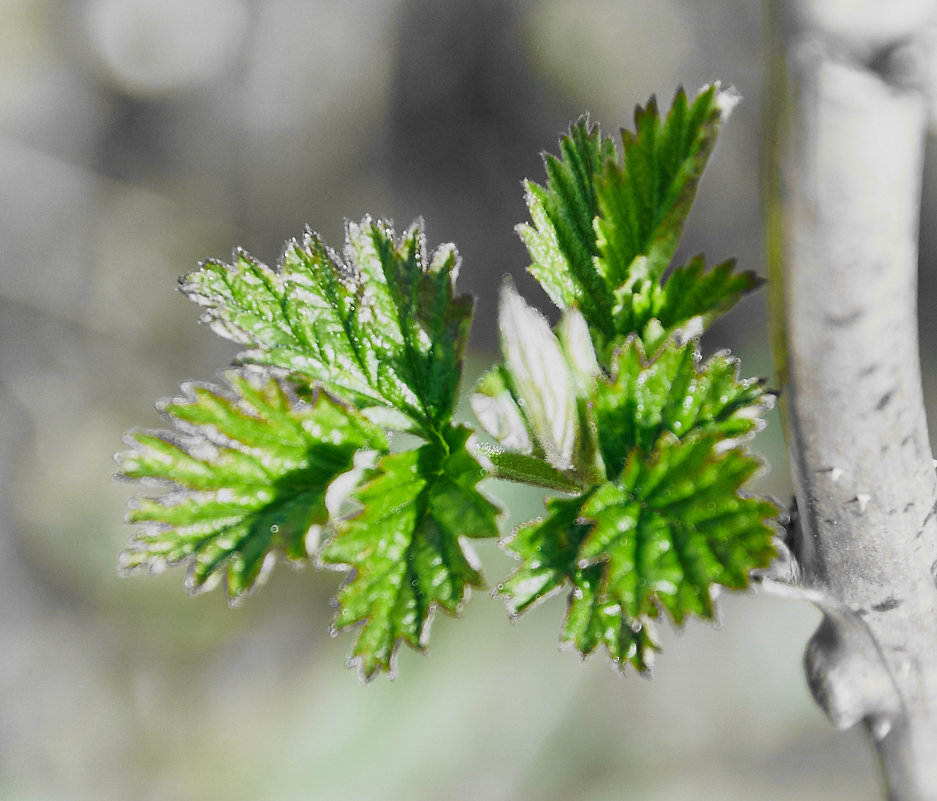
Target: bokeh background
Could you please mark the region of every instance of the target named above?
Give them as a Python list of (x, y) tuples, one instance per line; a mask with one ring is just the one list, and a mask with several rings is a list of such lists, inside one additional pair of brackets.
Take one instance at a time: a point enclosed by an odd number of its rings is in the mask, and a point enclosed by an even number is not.
[[(682, 256), (704, 251), (712, 262), (737, 255), (743, 267), (764, 271), (759, 183), (764, 97), (761, 4), (750, 0), (471, 0), (0, 0), (0, 800), (5, 801), (226, 799), (236, 801), (316, 799), (498, 801), (744, 799), (876, 799), (877, 775), (862, 733), (835, 733), (809, 699), (800, 668), (802, 649), (819, 616), (806, 604), (746, 594), (723, 597), (720, 629), (693, 621), (680, 633), (666, 631), (654, 680), (616, 676), (600, 656), (583, 663), (555, 647), (564, 601), (558, 597), (512, 626), (500, 602), (476, 593), (461, 620), (437, 619), (430, 656), (401, 652), (398, 679), (363, 685), (342, 665), (351, 638), (327, 636), (337, 574), (279, 568), (259, 594), (232, 611), (218, 592), (187, 598), (179, 569), (156, 577), (118, 578), (115, 559), (130, 533), (122, 518), (131, 487), (111, 482), (112, 457), (128, 427), (161, 425), (152, 403), (189, 378), (209, 378), (227, 365), (235, 350), (196, 324), (197, 310), (174, 291), (176, 276), (240, 244), (269, 263), (306, 223), (337, 243), (344, 220), (372, 212), (405, 224), (422, 214), (432, 243), (456, 241), (464, 257), (459, 284), (479, 297), (469, 370), (476, 374), (495, 359), (497, 291), (509, 273), (530, 301), (547, 308), (548, 301), (523, 271), (528, 261), (512, 227), (526, 218), (520, 181), (543, 176), (539, 154), (584, 110), (614, 131), (654, 92), (666, 107), (675, 88), (722, 79), (745, 97), (724, 131), (686, 232)], [(748, 300), (707, 337), (706, 350), (731, 346), (749, 375), (771, 375), (763, 295)], [(775, 464), (759, 486), (782, 499), (790, 494), (777, 418), (756, 446)], [(934, 397), (934, 282), (924, 270), (922, 316), (929, 397)], [(506, 527), (538, 514), (541, 495), (491, 484), (514, 512)], [(510, 559), (492, 543), (479, 549), (493, 584), (510, 570)], [(927, 177), (924, 219), (936, 208)], [(925, 223), (924, 265), (935, 250)]]

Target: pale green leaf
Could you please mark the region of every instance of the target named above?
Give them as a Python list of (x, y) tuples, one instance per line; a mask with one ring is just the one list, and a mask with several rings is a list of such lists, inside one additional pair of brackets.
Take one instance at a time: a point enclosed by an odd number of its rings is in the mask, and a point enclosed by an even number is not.
[(240, 360), (280, 369), (292, 377), (318, 385), (360, 407), (386, 406), (404, 413), (421, 431), (432, 432), (444, 425), (452, 414), (472, 311), (471, 297), (453, 295), (459, 259), (453, 245), (444, 245), (428, 256), (421, 224), (417, 222), (398, 238), (388, 223), (365, 217), (360, 224), (347, 223), (344, 253), (336, 254), (315, 234), (308, 231), (302, 240), (288, 243), (277, 269), (271, 269), (239, 250), (232, 266), (210, 260), (183, 280), (182, 291), (206, 309), (202, 317), (219, 334), (249, 347)]
[[(500, 315), (501, 344), (504, 361), (482, 377), (472, 398), (472, 407), (483, 428), (508, 452), (533, 457), (526, 462), (535, 472), (530, 477), (531, 483), (542, 484), (540, 477), (544, 470), (534, 465), (535, 460), (541, 460), (568, 481), (580, 484), (599, 471), (596, 437), (589, 404), (594, 395), (597, 378), (601, 374), (586, 323), (577, 309), (567, 309), (554, 334), (545, 318), (525, 302), (508, 282), (502, 292)], [(498, 475), (513, 480), (516, 476), (511, 467), (522, 466), (516, 459), (513, 466), (493, 455), (494, 464), (507, 468)]]
[(141, 525), (120, 559), (124, 571), (144, 568), (154, 572), (169, 564), (188, 563), (187, 585), (193, 590), (204, 589), (224, 578), (229, 598), (236, 599), (251, 588), (278, 551), (294, 561), (307, 558), (307, 537), (327, 522), (326, 493), (334, 480), (352, 467), (354, 454), (361, 449), (385, 450), (387, 442), (379, 429), (321, 393), (310, 402), (299, 401), (284, 385), (271, 377), (228, 373), (229, 388), (191, 385), (185, 397), (164, 402), (160, 406), (176, 431), (133, 431), (126, 437), (131, 449), (117, 456), (122, 477), (162, 485), (168, 490), (159, 497), (138, 499), (129, 512), (128, 521)]
[(568, 364), (560, 344), (543, 315), (528, 305), (510, 283), (506, 283), (501, 294), (499, 322), (504, 363), (524, 416), (547, 461), (559, 470), (571, 469), (573, 456), (577, 443), (578, 423), (573, 381)]

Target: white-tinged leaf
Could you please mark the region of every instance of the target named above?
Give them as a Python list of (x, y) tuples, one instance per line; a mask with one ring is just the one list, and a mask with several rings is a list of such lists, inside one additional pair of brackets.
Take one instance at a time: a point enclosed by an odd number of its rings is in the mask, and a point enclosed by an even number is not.
[(471, 397), (470, 401), (473, 412), (484, 429), (501, 445), (511, 451), (524, 454), (532, 454), (533, 444), (528, 433), (527, 426), (509, 389), (496, 371), (492, 371), (479, 385)]
[(598, 363), (591, 335), (585, 318), (577, 308), (567, 308), (564, 313), (557, 328), (558, 337), (566, 356), (571, 375), (574, 381), (577, 394), (582, 398), (591, 396), (595, 381), (602, 372)]
[(532, 430), (550, 463), (558, 469), (565, 470), (571, 467), (576, 444), (578, 423), (577, 408), (572, 379), (562, 348), (544, 316), (525, 302), (510, 282), (506, 282), (501, 294), (499, 321), (504, 359), (515, 385), (515, 391)]

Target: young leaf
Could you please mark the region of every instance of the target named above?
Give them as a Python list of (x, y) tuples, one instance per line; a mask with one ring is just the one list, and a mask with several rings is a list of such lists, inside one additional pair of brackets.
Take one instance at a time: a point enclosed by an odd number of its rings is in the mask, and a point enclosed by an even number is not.
[(578, 307), (591, 328), (599, 356), (605, 359), (628, 334), (639, 333), (652, 351), (680, 327), (694, 326), (684, 337), (698, 333), (759, 282), (753, 273), (734, 274), (729, 262), (705, 274), (701, 258), (676, 271), (662, 287), (660, 279), (674, 254), (701, 177), (722, 121), (737, 100), (735, 93), (709, 85), (691, 103), (682, 90), (678, 92), (668, 115), (661, 120), (655, 99), (635, 112), (636, 132), (622, 131), (623, 154), (620, 158), (612, 140), (583, 119), (560, 140), (561, 159), (545, 156), (548, 179), (545, 188), (527, 181), (527, 200), (533, 224), (517, 227), (533, 261), (529, 269), (559, 308)]
[(774, 555), (773, 530), (764, 522), (778, 514), (772, 503), (739, 495), (740, 488), (761, 466), (758, 461), (737, 449), (720, 452), (718, 434), (684, 441), (665, 435), (648, 459), (637, 451), (631, 453), (618, 480), (601, 486), (583, 505), (582, 514), (594, 523), (578, 552), (579, 565), (605, 563), (607, 571), (605, 593), (620, 601), (629, 619), (640, 622), (654, 603), (667, 610), (678, 624), (690, 613), (712, 618), (711, 584), (737, 588), (746, 587), (750, 570), (766, 566)]
[(763, 424), (762, 416), (773, 406), (773, 397), (758, 380), (738, 380), (739, 363), (725, 353), (717, 353), (700, 366), (700, 355), (695, 342), (681, 343), (672, 338), (649, 360), (640, 339), (633, 335), (613, 357), (614, 377), (597, 381), (593, 409), (600, 447), (608, 475), (617, 475), (634, 447), (649, 455), (664, 432), (669, 432), (681, 439), (693, 436), (716, 434), (722, 438), (724, 448), (757, 431)]
[(614, 291), (615, 301), (614, 312), (618, 331), (633, 331), (641, 337), (648, 352), (652, 353), (678, 330), (684, 340), (702, 333), (715, 319), (729, 311), (745, 295), (763, 284), (763, 280), (751, 271), (735, 272), (732, 259), (707, 271), (702, 256), (697, 256), (684, 266), (675, 268), (662, 284), (654, 279), (625, 284)]
[[(609, 285), (616, 287), (641, 277), (656, 280), (667, 267), (676, 249), (702, 173), (714, 145), (721, 122), (737, 101), (737, 95), (710, 84), (690, 104), (683, 89), (677, 92), (668, 115), (662, 121), (654, 97), (644, 108), (638, 107), (635, 113), (635, 133), (622, 130), (623, 164), (610, 160), (596, 190), (600, 212), (596, 223), (601, 269)], [(638, 256), (646, 257), (638, 276), (631, 267)]]
[(366, 217), (358, 224), (347, 222), (345, 251), (340, 257), (310, 230), (300, 241), (289, 242), (276, 270), (237, 250), (233, 265), (209, 260), (182, 281), (183, 292), (206, 309), (202, 318), (219, 334), (249, 347), (239, 360), (269, 366), (318, 385), (361, 408), (385, 406), (404, 414), (424, 433), (437, 432), (451, 416), (461, 372), (462, 358), (471, 320), (473, 301), (468, 295), (454, 296), (454, 283), (460, 261), (453, 245), (443, 245), (428, 258), (421, 223), (415, 223), (399, 239), (387, 223)]
[(508, 369), (502, 365), (496, 365), (479, 379), (471, 399), (472, 410), (484, 429), (502, 446), (512, 452), (521, 454), (543, 456), (543, 449), (538, 444), (519, 402), (518, 392), (514, 387)]
[[(530, 457), (544, 461), (543, 467), (580, 482), (596, 472), (596, 443), (587, 403), (593, 395), (597, 377), (600, 373), (586, 323), (577, 309), (569, 309), (559, 323), (557, 337), (542, 314), (532, 309), (508, 282), (502, 291), (499, 321), (504, 364), (497, 366), (482, 377), (471, 400), (473, 410), (486, 431), (504, 448)], [(502, 461), (493, 457), (497, 465)]]
[(750, 570), (767, 565), (774, 554), (773, 531), (766, 521), (776, 516), (778, 510), (770, 502), (741, 496), (740, 487), (760, 467), (758, 462), (738, 449), (721, 450), (716, 433), (681, 441), (669, 433), (661, 436), (653, 452), (645, 456), (638, 448), (631, 451), (620, 474), (574, 498), (549, 500), (546, 519), (520, 528), (507, 545), (523, 562), (502, 588), (515, 615), (532, 606), (537, 599), (571, 585), (570, 604), (561, 639), (586, 655), (604, 642), (614, 660), (628, 661), (641, 671), (648, 670), (655, 643), (650, 621), (665, 609), (678, 625), (691, 613), (708, 619), (713, 616), (712, 587), (716, 584), (737, 588), (746, 586)]
[(591, 526), (581, 515), (581, 506), (591, 491), (580, 497), (547, 499), (546, 505), (548, 514), (542, 522), (519, 527), (506, 545), (509, 550), (522, 557), (524, 561), (499, 588), (499, 595), (505, 598), (512, 617), (517, 617), (549, 597), (570, 587), (567, 615), (562, 628), (561, 643), (585, 656), (604, 643), (613, 661), (623, 665), (629, 661), (642, 671), (650, 670), (652, 652), (657, 648), (650, 624), (635, 627), (623, 614), (620, 603), (603, 597), (603, 569), (600, 564), (581, 567), (577, 564), (578, 551)]
[[(649, 315), (659, 320), (668, 336), (693, 318), (700, 317), (702, 330), (708, 328), (713, 321), (727, 312), (745, 295), (762, 285), (764, 281), (752, 271), (735, 272), (735, 260), (726, 261), (707, 271), (702, 256), (697, 256), (685, 266), (674, 269), (656, 295)], [(644, 327), (636, 320), (634, 331)]]
[(618, 158), (612, 139), (602, 135), (598, 126), (583, 118), (578, 121), (560, 141), (562, 160), (548, 154), (543, 155), (549, 180), (545, 188), (530, 181), (525, 182), (527, 202), (534, 225), (520, 224), (517, 229), (533, 260), (529, 269), (559, 308), (579, 307), (591, 323), (601, 328), (608, 337), (615, 334), (610, 326), (612, 299), (609, 286), (597, 269), (595, 261), (598, 252), (593, 221), (597, 215), (596, 179), (604, 173), (607, 163)]
[[(387, 223), (365, 217), (361, 224), (347, 223), (345, 249), (340, 257), (313, 233), (287, 245), (276, 270), (237, 250), (233, 265), (210, 261), (183, 280), (182, 290), (205, 309), (203, 317), (217, 333), (248, 346), (238, 361), (258, 367), (264, 383), (257, 386), (242, 373), (232, 373), (230, 393), (210, 387), (192, 388), (190, 397), (164, 407), (179, 432), (134, 432), (121, 462), (126, 477), (169, 482), (176, 489), (161, 498), (141, 501), (129, 517), (145, 524), (122, 558), (126, 570), (189, 560), (191, 588), (207, 587), (226, 573), (229, 594), (236, 599), (251, 587), (278, 548), (295, 560), (307, 557), (306, 536), (327, 524), (331, 535), (319, 564), (352, 568), (355, 577), (339, 591), (336, 629), (363, 622), (352, 656), (366, 678), (389, 668), (399, 641), (423, 648), (435, 606), (456, 614), (469, 588), (483, 581), (460, 537), (497, 536), (497, 508), (474, 488), (486, 472), (465, 448), (470, 431), (451, 424), (472, 310), (471, 297), (453, 295), (459, 259), (453, 246), (441, 246), (429, 258), (420, 223), (413, 224), (399, 239)], [(411, 431), (426, 443), (417, 449), (390, 455), (384, 429)], [(350, 496), (361, 509), (351, 517), (338, 517)], [(294, 391), (277, 382), (287, 376)], [(374, 469), (374, 456), (385, 456)]]
[(169, 491), (160, 497), (138, 499), (128, 516), (130, 522), (143, 524), (120, 559), (125, 571), (146, 568), (154, 572), (167, 565), (189, 562), (188, 587), (193, 591), (207, 588), (225, 576), (228, 595), (234, 601), (251, 589), (278, 550), (293, 561), (307, 558), (307, 534), (328, 522), (325, 494), (336, 477), (352, 468), (353, 455), (360, 449), (387, 450), (384, 435), (376, 426), (320, 393), (309, 403), (298, 401), (285, 386), (269, 376), (250, 377), (233, 371), (226, 376), (230, 389), (198, 385), (187, 387), (187, 397), (162, 402), (161, 409), (177, 431), (131, 431), (126, 440), (132, 448), (118, 456), (120, 476), (168, 486)]
[(464, 447), (470, 432), (465, 427), (446, 430), (443, 443), (430, 443), (414, 450), (383, 457), (375, 478), (354, 494), (362, 510), (339, 525), (335, 535), (318, 555), (321, 564), (354, 571), (337, 596), (339, 610), (333, 625), (337, 631), (361, 624), (349, 663), (357, 665), (362, 678), (370, 679), (380, 671), (393, 671), (395, 651), (401, 641), (418, 650), (424, 650), (434, 608), (438, 607), (455, 616), (461, 609), (469, 588), (484, 586), (473, 554), (461, 538), (496, 537), (498, 509), (474, 487), (486, 473)]
[(570, 469), (577, 438), (577, 414), (573, 383), (564, 354), (557, 339), (544, 316), (528, 305), (510, 284), (506, 284), (501, 295), (499, 322), (505, 365), (534, 440), (539, 446), (548, 462), (559, 470)]

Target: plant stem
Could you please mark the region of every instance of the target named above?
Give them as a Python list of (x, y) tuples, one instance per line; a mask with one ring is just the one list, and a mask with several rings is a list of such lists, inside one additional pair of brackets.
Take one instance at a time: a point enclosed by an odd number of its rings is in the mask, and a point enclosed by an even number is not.
[[(915, 86), (915, 38), (936, 9), (932, 0), (900, 0), (892, 5), (858, 0), (845, 4), (775, 3), (774, 24), (786, 27), (786, 56), (772, 58), (775, 79), (768, 95), (785, 104), (770, 160), (777, 170), (768, 182), (769, 249), (772, 262), (772, 309), (783, 416), (802, 527), (797, 553), (806, 585), (832, 600), (807, 650), (806, 668), (815, 699), (842, 729), (863, 720), (879, 753), (889, 800), (898, 801), (937, 800), (937, 558), (937, 487), (924, 410), (917, 339), (916, 290), (919, 196), (927, 118), (925, 94)], [(849, 8), (839, 18), (833, 6)]]
[(567, 493), (579, 493), (584, 487), (539, 458), (504, 450), (494, 446), (482, 445), (479, 449), (481, 455), (495, 467), (491, 477), (504, 480), (521, 483)]

